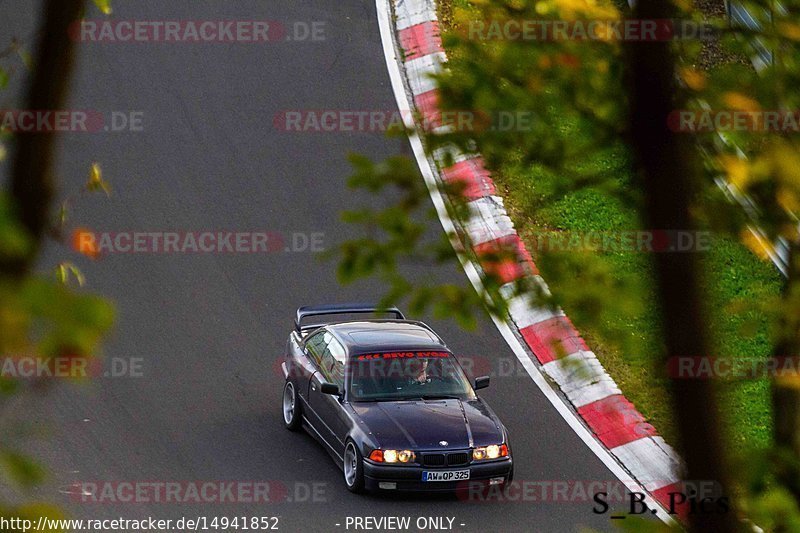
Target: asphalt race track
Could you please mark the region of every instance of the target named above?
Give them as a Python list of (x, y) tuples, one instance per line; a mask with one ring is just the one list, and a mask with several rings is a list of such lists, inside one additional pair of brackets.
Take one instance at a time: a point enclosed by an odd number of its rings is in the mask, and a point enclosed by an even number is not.
[[(75, 518), (171, 518), (207, 516), (278, 516), (281, 531), (346, 531), (346, 517), (427, 516), (452, 517), (455, 531), (574, 531), (586, 526), (602, 530), (613, 528), (607, 515), (592, 514), (592, 501), (508, 501), (500, 503), (470, 503), (451, 498), (354, 496), (345, 490), (341, 472), (312, 438), (283, 429), (279, 407), (282, 379), (274, 362), (283, 351), (295, 308), (303, 304), (372, 300), (383, 294), (376, 282), (342, 288), (336, 281), (334, 263), (321, 261), (309, 252), (177, 254), (114, 254), (93, 262), (53, 243), (41, 259), (43, 269), (66, 257), (78, 263), (88, 278), (88, 289), (115, 301), (119, 322), (103, 350), (106, 361), (140, 359), (142, 376), (98, 377), (85, 385), (61, 385), (44, 397), (20, 397), (3, 415), (33, 420), (47, 435), (27, 446), (48, 468), (50, 478), (32, 496), (61, 505)], [(395, 110), (372, 0), (114, 1), (114, 19), (324, 21), (324, 40), (316, 42), (238, 43), (81, 43), (69, 109), (142, 112), (142, 131), (67, 133), (61, 136), (58, 174), (64, 194), (82, 187), (92, 161), (99, 161), (114, 193), (81, 198), (72, 212), (73, 224), (99, 231), (275, 231), (287, 236), (321, 234), (326, 248), (357, 234), (340, 221), (340, 211), (374, 201), (369, 196), (356, 196), (343, 185), (351, 170), (345, 154), (356, 152), (378, 159), (410, 151), (405, 140), (370, 132), (283, 132), (273, 126), (274, 115), (286, 110)], [(612, 474), (579, 440), (527, 376), (519, 371), (513, 376), (496, 376), (484, 395), (510, 429), (518, 482), (613, 481)], [(73, 483), (185, 482), (200, 481), (269, 481), (280, 501), (268, 503), (90, 503), (76, 495)], [(515, 358), (488, 319), (473, 333), (465, 333), (451, 322), (430, 321), (455, 352), (487, 361), (494, 372)], [(0, 49), (15, 35), (28, 45), (34, 40), (39, 4), (25, 0), (0, 0)], [(466, 284), (466, 276), (454, 267), (434, 272), (418, 267), (408, 271), (419, 279), (431, 276)], [(0, 99), (4, 108), (21, 105), (19, 72)], [(103, 17), (94, 6), (88, 5), (88, 18)]]

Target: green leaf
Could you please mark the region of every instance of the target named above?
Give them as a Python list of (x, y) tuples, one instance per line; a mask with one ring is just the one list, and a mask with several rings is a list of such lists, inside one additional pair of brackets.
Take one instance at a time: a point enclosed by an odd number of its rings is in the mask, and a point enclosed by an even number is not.
[(112, 14), (111, 0), (94, 0), (94, 3), (98, 8), (102, 12), (106, 15)]
[(27, 69), (32, 70), (33, 66), (33, 59), (30, 53), (26, 50), (20, 46), (16, 48), (17, 54), (23, 62)]
[(41, 482), (44, 477), (44, 471), (41, 467), (28, 457), (18, 453), (9, 451), (4, 451), (0, 453), (0, 467), (5, 475), (11, 482), (23, 487), (31, 487)]

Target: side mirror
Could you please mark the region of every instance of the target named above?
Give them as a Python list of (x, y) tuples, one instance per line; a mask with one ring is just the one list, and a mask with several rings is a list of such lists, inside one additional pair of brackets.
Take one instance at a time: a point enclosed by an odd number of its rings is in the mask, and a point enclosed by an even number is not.
[(489, 387), (490, 383), (490, 377), (488, 376), (481, 376), (483, 377), (479, 377), (475, 378), (474, 389), (476, 390), (483, 389)]
[(328, 383), (322, 383), (320, 389), (321, 393), (324, 394), (333, 395), (338, 396), (340, 392), (339, 393), (339, 388), (336, 384)]

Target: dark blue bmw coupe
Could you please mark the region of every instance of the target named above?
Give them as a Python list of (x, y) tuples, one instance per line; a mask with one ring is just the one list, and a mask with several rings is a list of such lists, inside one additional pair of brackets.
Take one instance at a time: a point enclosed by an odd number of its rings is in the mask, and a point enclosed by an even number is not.
[[(374, 306), (349, 304), (298, 308), (294, 332), (290, 336), (281, 368), (286, 378), (281, 404), (285, 427), (294, 431), (304, 428), (322, 444), (342, 469), (347, 488), (354, 492), (369, 490), (452, 491), (466, 483), (480, 482), (489, 485), (504, 485), (512, 480), (513, 465), (507, 431), (493, 411), (474, 391), (489, 386), (489, 377), (479, 377), (471, 384), (456, 358), (437, 334), (424, 323), (407, 320), (397, 308), (379, 309)], [(366, 314), (393, 318), (359, 318)], [(335, 315), (350, 319), (330, 320)]]

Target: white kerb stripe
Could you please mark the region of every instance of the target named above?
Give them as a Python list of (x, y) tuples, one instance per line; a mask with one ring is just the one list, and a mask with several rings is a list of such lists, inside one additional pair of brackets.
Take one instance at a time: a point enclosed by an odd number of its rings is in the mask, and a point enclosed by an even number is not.
[(617, 457), (631, 472), (638, 481), (649, 491), (654, 491), (660, 488), (670, 485), (679, 481), (683, 466), (677, 453), (664, 440), (661, 436), (655, 436), (638, 439), (611, 449), (611, 453)]
[(484, 243), (515, 234), (513, 223), (506, 213), (501, 199), (496, 196), (490, 196), (477, 199), (468, 203), (471, 212), (470, 217), (464, 227), (468, 234), (473, 247)]
[(559, 386), (573, 405), (577, 408), (602, 399), (614, 394), (622, 394), (615, 382), (606, 372), (592, 351), (580, 351), (547, 363), (543, 365), (543, 371), (551, 377)]
[(528, 276), (530, 281), (537, 286), (543, 297), (548, 298), (552, 297), (552, 294), (547, 284), (544, 280), (541, 275), (536, 274)]
[(396, 21), (396, 26), (397, 30), (402, 30), (409, 27), (426, 22), (435, 21), (437, 18), (436, 6), (434, 0), (397, 0), (395, 5)]
[(436, 82), (431, 76), (441, 71), (442, 64), (446, 62), (446, 58), (444, 52), (437, 52), (428, 55), (410, 60), (404, 64), (407, 78), (413, 95), (419, 95), (432, 90), (436, 88)]
[(435, 135), (444, 135), (453, 133), (457, 131), (455, 125), (451, 123), (441, 124), (437, 126), (431, 130), (430, 134)]
[(533, 301), (533, 296), (529, 294), (512, 295), (515, 287), (513, 282), (500, 286), (500, 293), (507, 303), (510, 316), (519, 329), (527, 327), (558, 316), (564, 316), (562, 309), (553, 309), (549, 307), (536, 306)]
[(453, 165), (470, 159), (478, 157), (476, 154), (466, 154), (453, 144), (449, 144), (434, 150), (432, 155), (437, 165), (441, 168), (451, 164)]

